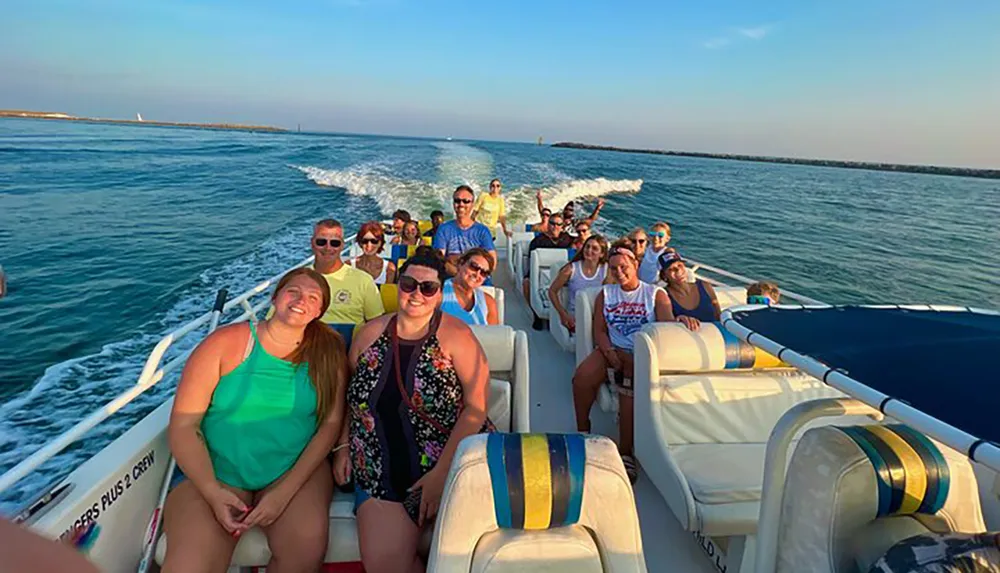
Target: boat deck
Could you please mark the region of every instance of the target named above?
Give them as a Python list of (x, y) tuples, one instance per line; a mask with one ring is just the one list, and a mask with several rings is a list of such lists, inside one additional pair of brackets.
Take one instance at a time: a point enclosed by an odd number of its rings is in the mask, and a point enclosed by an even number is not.
[[(496, 284), (505, 291), (505, 322), (517, 330), (522, 330), (528, 334), (530, 354), (530, 381), (531, 427), (532, 432), (572, 433), (576, 431), (571, 382), (575, 366), (575, 357), (561, 348), (547, 330), (536, 331), (531, 328), (532, 318), (531, 310), (521, 294), (520, 281), (513, 280), (506, 264), (500, 263), (494, 275)], [(691, 533), (683, 529), (649, 478), (640, 469), (640, 477), (634, 488), (635, 496), (642, 532), (645, 561), (650, 572), (665, 571), (688, 573), (712, 573), (716, 570)], [(617, 438), (617, 423), (614, 415), (604, 412), (595, 406), (591, 412), (593, 433)]]

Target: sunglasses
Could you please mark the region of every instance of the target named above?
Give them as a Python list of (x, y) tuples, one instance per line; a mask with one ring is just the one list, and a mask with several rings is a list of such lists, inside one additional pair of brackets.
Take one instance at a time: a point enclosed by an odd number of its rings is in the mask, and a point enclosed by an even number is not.
[(330, 247), (335, 248), (341, 247), (343, 244), (343, 240), (335, 238), (330, 239), (322, 238), (318, 238), (314, 239), (315, 246), (323, 247), (329, 244)]
[(634, 241), (638, 244), (645, 244), (647, 243), (647, 239), (637, 239)]
[(562, 221), (558, 221), (550, 220), (550, 225), (556, 227), (562, 227), (564, 223)]
[(467, 264), (469, 268), (478, 273), (484, 280), (488, 278), (491, 274), (491, 272), (488, 268), (484, 268), (473, 262), (469, 261)]
[(363, 238), (358, 241), (360, 245), (378, 245), (381, 241), (381, 239), (373, 238)]
[(546, 218), (551, 217), (551, 213), (547, 212), (542, 212), (541, 216), (544, 218)]
[(653, 237), (664, 238), (668, 236), (666, 232), (662, 231), (653, 231), (648, 233), (648, 237)]
[(771, 304), (771, 300), (768, 296), (756, 295), (751, 295), (747, 297), (747, 304), (758, 304), (770, 306)]
[(471, 204), (475, 201), (472, 199), (453, 198), (455, 199), (453, 199), (454, 204)]
[(437, 294), (441, 287), (441, 283), (434, 281), (418, 281), (414, 278), (408, 275), (404, 275), (398, 279), (398, 287), (401, 292), (408, 294), (412, 294), (419, 288), (421, 295), (427, 297), (431, 297)]
[(491, 183), (490, 188), (501, 188), (501, 185), (497, 184), (492, 184)]
[(588, 227), (582, 226), (584, 227), (577, 227), (576, 230), (579, 233), (584, 233), (589, 231), (589, 227)]

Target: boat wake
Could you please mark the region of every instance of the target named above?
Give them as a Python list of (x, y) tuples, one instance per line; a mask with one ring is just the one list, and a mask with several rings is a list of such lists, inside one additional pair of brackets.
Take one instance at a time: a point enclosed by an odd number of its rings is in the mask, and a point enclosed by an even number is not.
[[(358, 164), (346, 169), (326, 169), (315, 166), (290, 165), (319, 186), (342, 188), (350, 195), (369, 198), (376, 202), (382, 215), (389, 217), (394, 210), (402, 208), (421, 218), (426, 218), (431, 210), (442, 209), (447, 215), (451, 214), (450, 196), (458, 184), (468, 184), (478, 193), (486, 189), (490, 180), (496, 176), (492, 157), (489, 153), (469, 145), (450, 142), (436, 143), (440, 152), (437, 162), (439, 180), (431, 182), (398, 177), (390, 164), (370, 163)], [(560, 210), (566, 203), (618, 193), (638, 193), (641, 189), (643, 180), (616, 180), (599, 177), (591, 179), (575, 179), (547, 164), (530, 164), (530, 170), (542, 184), (506, 185), (505, 194), (510, 220), (536, 219), (535, 194), (541, 191), (545, 205)]]

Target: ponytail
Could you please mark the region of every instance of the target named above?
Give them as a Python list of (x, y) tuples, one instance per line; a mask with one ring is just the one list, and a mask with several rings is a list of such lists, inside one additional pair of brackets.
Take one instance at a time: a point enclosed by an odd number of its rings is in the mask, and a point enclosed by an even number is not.
[(308, 366), (308, 375), (317, 395), (317, 425), (324, 423), (334, 406), (336, 396), (340, 394), (347, 381), (347, 349), (343, 338), (329, 326), (320, 320), (331, 302), (331, 294), (329, 284), (323, 275), (310, 268), (302, 267), (291, 271), (281, 278), (275, 290), (274, 297), (294, 276), (307, 275), (319, 285), (323, 294), (323, 300), (320, 316), (306, 325), (301, 344), (288, 359), (297, 366), (305, 362)]

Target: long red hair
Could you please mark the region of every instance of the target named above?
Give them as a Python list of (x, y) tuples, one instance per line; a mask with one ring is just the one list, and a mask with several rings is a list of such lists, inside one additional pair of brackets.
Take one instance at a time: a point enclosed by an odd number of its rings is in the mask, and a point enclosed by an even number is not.
[(294, 278), (301, 275), (309, 276), (320, 288), (322, 293), (322, 305), (320, 315), (307, 324), (302, 342), (288, 359), (298, 366), (304, 362), (308, 364), (308, 374), (317, 394), (317, 424), (323, 423), (332, 409), (337, 395), (347, 381), (347, 359), (346, 346), (343, 338), (330, 327), (320, 320), (331, 302), (331, 293), (329, 284), (323, 275), (310, 268), (302, 267), (288, 272), (279, 281), (271, 300)]

